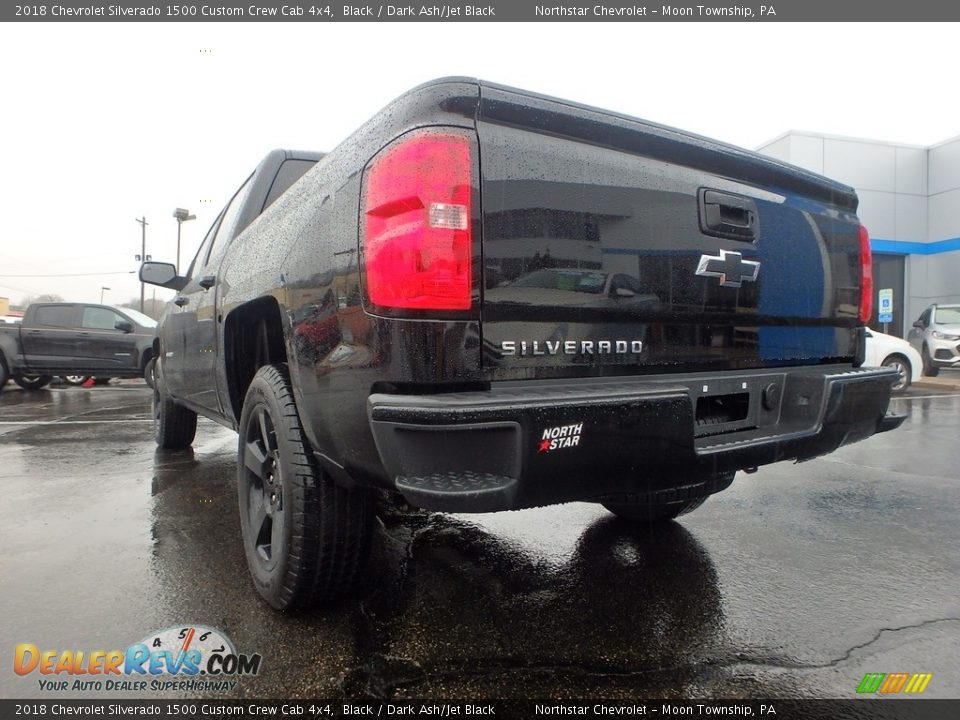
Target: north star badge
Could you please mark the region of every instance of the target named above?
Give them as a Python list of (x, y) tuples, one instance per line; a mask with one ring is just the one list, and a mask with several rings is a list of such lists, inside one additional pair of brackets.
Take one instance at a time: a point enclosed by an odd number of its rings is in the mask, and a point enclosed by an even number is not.
[(702, 255), (695, 274), (706, 277), (719, 277), (721, 286), (739, 288), (743, 282), (756, 280), (760, 267), (760, 263), (756, 261), (743, 260), (742, 253), (720, 249), (719, 256)]
[(546, 428), (543, 432), (542, 437), (538, 445), (538, 453), (549, 452), (560, 449), (578, 447), (583, 427), (583, 423), (581, 423)]

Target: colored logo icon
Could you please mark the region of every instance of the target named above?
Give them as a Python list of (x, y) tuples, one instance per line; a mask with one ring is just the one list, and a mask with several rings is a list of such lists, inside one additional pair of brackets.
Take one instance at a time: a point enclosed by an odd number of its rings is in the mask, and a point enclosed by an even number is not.
[(901, 693), (912, 694), (922, 694), (926, 689), (933, 676), (931, 673), (867, 673), (855, 691), (859, 694), (897, 694)]

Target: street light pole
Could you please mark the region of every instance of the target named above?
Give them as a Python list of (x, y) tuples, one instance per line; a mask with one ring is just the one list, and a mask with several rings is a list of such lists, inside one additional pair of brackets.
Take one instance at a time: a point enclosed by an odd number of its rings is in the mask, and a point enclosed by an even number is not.
[(111, 288), (103, 286), (101, 288), (101, 292), (100, 303), (103, 304), (104, 298), (104, 292), (110, 290), (111, 290)]
[(176, 267), (177, 274), (179, 275), (181, 236), (181, 227), (182, 223), (188, 221), (196, 219), (195, 215), (190, 214), (188, 210), (181, 208), (174, 208), (173, 216), (177, 221), (177, 244)]
[[(145, 218), (145, 215), (141, 218), (135, 220), (142, 226), (142, 243), (141, 262), (145, 262), (147, 257), (145, 251), (145, 228), (148, 223)], [(145, 285), (142, 281), (141, 284), (140, 312), (144, 313), (145, 297)]]

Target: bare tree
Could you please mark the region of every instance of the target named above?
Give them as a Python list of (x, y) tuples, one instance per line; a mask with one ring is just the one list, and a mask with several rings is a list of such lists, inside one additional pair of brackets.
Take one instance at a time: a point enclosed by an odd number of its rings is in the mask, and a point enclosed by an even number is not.
[(29, 296), (25, 298), (22, 304), (25, 307), (33, 303), (60, 302), (64, 302), (64, 298), (57, 294), (50, 293), (46, 294), (41, 294), (34, 296)]

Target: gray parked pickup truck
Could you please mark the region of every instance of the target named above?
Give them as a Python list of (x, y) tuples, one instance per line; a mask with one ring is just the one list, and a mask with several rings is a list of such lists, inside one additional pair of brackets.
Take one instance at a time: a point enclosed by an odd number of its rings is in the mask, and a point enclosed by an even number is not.
[(735, 472), (783, 460), (807, 460), (899, 425), (904, 417), (887, 413), (895, 369), (861, 367), (872, 293), (870, 242), (856, 215), (857, 197), (852, 188), (750, 152), (622, 115), (467, 78), (429, 83), (401, 96), (313, 166), (283, 194), (272, 194), (292, 155), (275, 152), (243, 183), (214, 225), (184, 277), (169, 263), (145, 263), (140, 278), (178, 291), (159, 326), (154, 407), (156, 439), (162, 449), (184, 448), (193, 441), (199, 413), (239, 432), (237, 474), (243, 546), (256, 589), (276, 608), (286, 609), (341, 597), (363, 572), (377, 492), (399, 493), (410, 505), (444, 512), (492, 512), (575, 501), (597, 502), (627, 521), (652, 524), (689, 512), (733, 481)]
[(134, 310), (106, 305), (73, 303), (36, 303), (29, 306), (21, 323), (0, 326), (0, 388), (10, 379), (25, 389), (32, 390), (41, 389), (50, 383), (54, 376), (85, 375), (100, 378), (125, 378), (146, 377), (151, 382), (156, 321)]

